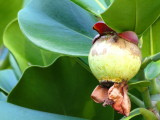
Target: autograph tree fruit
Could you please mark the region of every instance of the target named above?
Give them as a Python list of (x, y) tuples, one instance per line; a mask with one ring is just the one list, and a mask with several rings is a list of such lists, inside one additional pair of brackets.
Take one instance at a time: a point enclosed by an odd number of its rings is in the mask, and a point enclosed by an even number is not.
[(130, 100), (127, 94), (128, 89), (127, 82), (129, 80), (135, 76), (139, 70), (139, 69), (141, 65), (141, 52), (139, 48), (138, 47), (138, 39), (137, 34), (131, 31), (127, 31), (122, 33), (117, 33), (110, 28), (104, 23), (102, 22), (97, 22), (93, 27), (99, 34), (94, 38), (92, 47), (89, 54), (89, 65), (91, 70), (95, 77), (99, 80), (100, 84), (96, 87), (91, 96), (95, 102), (99, 103), (103, 103), (103, 106), (110, 105), (116, 110), (120, 113), (125, 115), (128, 116), (130, 112), (131, 105), (130, 104)]

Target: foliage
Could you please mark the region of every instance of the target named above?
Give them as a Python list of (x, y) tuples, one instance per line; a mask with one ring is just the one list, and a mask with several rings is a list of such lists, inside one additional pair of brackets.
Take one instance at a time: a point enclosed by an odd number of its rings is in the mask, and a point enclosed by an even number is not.
[[(1, 47), (0, 52), (0, 70), (0, 115), (3, 120), (33, 120), (37, 119), (42, 120), (62, 120), (73, 120), (89, 119), (96, 120), (119, 120), (117, 119), (128, 120), (130, 119), (135, 120), (137, 119), (142, 120), (155, 120), (160, 110), (160, 96), (159, 98), (160, 90), (159, 86), (160, 84), (160, 49), (159, 45), (160, 41), (160, 16), (160, 0), (150, 0), (80, 0), (24, 0), (26, 1), (15, 0), (13, 5), (10, 0), (6, 1), (2, 0), (0, 1), (1, 9), (0, 17), (4, 20), (0, 21), (0, 38), (3, 33), (3, 45), (0, 41), (1, 46), (5, 45), (6, 48)], [(132, 102), (132, 111), (129, 117), (124, 117), (118, 114), (109, 106), (105, 108), (95, 103), (90, 99), (90, 95), (95, 86), (98, 85), (98, 82), (91, 73), (87, 61), (88, 54), (92, 44), (93, 37), (97, 34), (92, 28), (96, 21), (103, 19), (108, 25), (116, 31), (119, 32), (130, 30), (136, 32), (139, 36), (140, 41), (139, 46), (141, 48), (143, 59), (141, 68), (138, 74), (133, 79), (129, 81), (129, 95)], [(24, 7), (18, 12), (22, 5)], [(154, 113), (149, 110), (152, 109)]]

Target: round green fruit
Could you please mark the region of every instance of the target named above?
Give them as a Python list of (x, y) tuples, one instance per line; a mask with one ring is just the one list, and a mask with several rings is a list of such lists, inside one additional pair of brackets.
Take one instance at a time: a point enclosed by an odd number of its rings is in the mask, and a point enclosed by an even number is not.
[(137, 71), (138, 72), (141, 65), (141, 52), (137, 45), (120, 37), (116, 35), (104, 35), (106, 36), (101, 36), (93, 45), (90, 51), (89, 56), (89, 65), (91, 70), (94, 75), (100, 82), (104, 81), (108, 81), (117, 82), (119, 83), (123, 81), (127, 81), (129, 80), (136, 75)]

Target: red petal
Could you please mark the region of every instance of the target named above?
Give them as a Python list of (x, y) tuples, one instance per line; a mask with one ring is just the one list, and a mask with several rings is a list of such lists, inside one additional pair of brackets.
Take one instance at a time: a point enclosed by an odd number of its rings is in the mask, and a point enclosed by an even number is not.
[(107, 33), (105, 32), (115, 32), (110, 28), (102, 21), (97, 22), (95, 25), (94, 23), (93, 29), (97, 31), (100, 35), (103, 35)]
[(118, 36), (124, 39), (137, 45), (138, 45), (138, 37), (135, 32), (131, 31), (126, 31), (122, 33), (117, 34), (119, 35)]

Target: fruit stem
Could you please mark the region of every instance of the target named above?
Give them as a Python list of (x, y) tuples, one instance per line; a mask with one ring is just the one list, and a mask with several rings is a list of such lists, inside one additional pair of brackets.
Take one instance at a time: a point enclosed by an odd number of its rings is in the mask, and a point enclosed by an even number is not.
[(135, 103), (137, 106), (145, 108), (144, 103), (139, 99), (130, 93), (128, 91), (128, 96), (130, 97), (131, 101)]
[(142, 95), (142, 99), (143, 97), (144, 104), (147, 109), (152, 109), (153, 108), (150, 97), (149, 88), (147, 87), (146, 86), (143, 90)]

